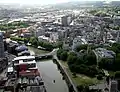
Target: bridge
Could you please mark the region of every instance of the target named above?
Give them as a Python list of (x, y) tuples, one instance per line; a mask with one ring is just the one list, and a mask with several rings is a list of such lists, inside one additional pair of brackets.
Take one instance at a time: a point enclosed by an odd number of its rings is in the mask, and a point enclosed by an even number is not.
[(53, 56), (54, 55), (55, 55), (58, 49), (53, 49), (53, 51), (51, 51), (51, 52), (46, 54), (34, 55), (36, 60), (45, 59), (52, 58)]

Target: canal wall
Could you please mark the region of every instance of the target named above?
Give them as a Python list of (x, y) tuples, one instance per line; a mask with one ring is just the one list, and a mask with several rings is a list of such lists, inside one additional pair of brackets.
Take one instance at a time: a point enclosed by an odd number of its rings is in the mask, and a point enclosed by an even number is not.
[(75, 86), (67, 73), (59, 61), (53, 57), (53, 62), (57, 64), (58, 68), (59, 69), (60, 69), (62, 76), (63, 74), (63, 80), (64, 78), (68, 86), (69, 90), (69, 92), (78, 92), (77, 88)]
[(46, 59), (52, 59), (54, 57), (52, 55), (48, 55), (40, 56), (36, 55), (35, 58), (36, 61)]

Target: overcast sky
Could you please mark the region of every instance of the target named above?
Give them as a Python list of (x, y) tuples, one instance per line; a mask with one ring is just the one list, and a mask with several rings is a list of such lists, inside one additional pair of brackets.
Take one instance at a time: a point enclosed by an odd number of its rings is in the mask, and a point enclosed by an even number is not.
[[(72, 1), (104, 1), (102, 0), (0, 0), (0, 3), (13, 3), (26, 4), (43, 4), (41, 5), (45, 4), (49, 4), (62, 3)], [(120, 0), (111, 0), (114, 1), (120, 1)], [(110, 0), (104, 0), (107, 1), (112, 1)]]

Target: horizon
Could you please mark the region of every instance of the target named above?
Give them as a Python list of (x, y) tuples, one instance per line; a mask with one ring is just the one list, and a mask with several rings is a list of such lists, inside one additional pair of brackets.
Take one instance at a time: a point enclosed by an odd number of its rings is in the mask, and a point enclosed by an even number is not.
[(37, 0), (0, 0), (0, 4), (15, 4), (28, 5), (32, 5), (36, 4), (41, 5), (56, 4), (64, 3), (71, 2), (77, 2), (75, 1), (83, 2), (87, 2), (90, 1), (88, 2), (92, 1), (90, 2), (95, 1), (103, 1), (107, 2), (116, 1), (120, 1), (120, 0), (45, 0), (41, 1)]

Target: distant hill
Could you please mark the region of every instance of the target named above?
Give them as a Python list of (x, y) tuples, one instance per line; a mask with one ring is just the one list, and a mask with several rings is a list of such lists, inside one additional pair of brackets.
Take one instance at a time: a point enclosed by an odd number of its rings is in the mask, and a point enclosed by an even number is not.
[(120, 6), (120, 1), (112, 1), (110, 4), (110, 5), (115, 6)]
[(70, 2), (58, 4), (52, 5), (53, 8), (62, 8), (60, 9), (67, 8), (73, 8), (71, 9), (75, 8), (86, 7), (94, 7), (92, 6), (97, 7), (101, 7), (105, 4), (104, 3), (103, 1), (73, 1), (75, 2)]

